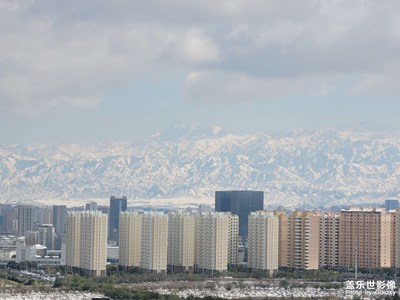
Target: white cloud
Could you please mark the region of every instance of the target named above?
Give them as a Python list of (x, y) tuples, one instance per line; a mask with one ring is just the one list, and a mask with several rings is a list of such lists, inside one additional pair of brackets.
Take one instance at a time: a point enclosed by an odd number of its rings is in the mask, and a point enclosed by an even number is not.
[(219, 56), (219, 50), (217, 46), (211, 39), (200, 32), (196, 31), (192, 31), (187, 34), (183, 46), (185, 56), (189, 62), (197, 63), (201, 63), (205, 62), (218, 60)]
[(400, 87), (391, 80), (394, 72), (389, 66), (399, 59), (400, 37), (398, 26), (400, 18), (400, 3), (396, 1), (300, 1), (247, 1), (243, 0), (211, 1), (193, 1), (173, 0), (166, 5), (156, 1), (86, 1), (74, 6), (68, 1), (42, 0), (38, 1), (0, 0), (0, 106), (1, 110), (40, 111), (62, 107), (95, 107), (108, 90), (131, 85), (139, 78), (158, 77), (170, 78), (171, 74), (185, 72), (189, 75), (184, 84), (184, 95), (190, 100), (219, 101), (244, 101), (286, 97), (297, 94), (322, 96), (333, 92), (336, 79), (354, 81), (355, 76), (360, 81), (350, 90), (356, 94), (371, 89), (375, 91), (389, 91), (391, 95), (400, 93)]

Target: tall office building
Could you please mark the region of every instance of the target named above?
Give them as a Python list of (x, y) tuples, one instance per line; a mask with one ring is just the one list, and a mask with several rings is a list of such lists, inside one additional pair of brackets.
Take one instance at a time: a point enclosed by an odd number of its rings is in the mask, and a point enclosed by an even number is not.
[(238, 216), (233, 215), (229, 212), (209, 212), (207, 213), (199, 214), (196, 219), (195, 248), (195, 264), (198, 269), (206, 271), (217, 271), (222, 272), (226, 271), (229, 263), (233, 264), (237, 263), (238, 257), (237, 253), (238, 249), (238, 244), (237, 240), (238, 236)]
[(8, 217), (9, 213), (13, 211), (13, 207), (11, 205), (7, 204), (0, 204), (0, 234), (10, 234), (11, 232), (11, 231), (8, 225)]
[(127, 210), (127, 197), (117, 198), (113, 196), (110, 199), (109, 223), (108, 237), (109, 241), (111, 241), (118, 242), (119, 232), (119, 221), (120, 213)]
[(320, 234), (319, 230), (320, 224), (320, 216), (317, 214), (312, 212), (294, 211), (288, 219), (288, 267), (303, 269), (319, 269), (319, 252)]
[(33, 206), (27, 205), (18, 205), (17, 208), (17, 215), (18, 225), (17, 236), (21, 237), (25, 236), (26, 232), (29, 231), (33, 231), (34, 229), (34, 217), (33, 210), (34, 210)]
[(85, 204), (85, 210), (93, 210), (97, 211), (98, 209), (98, 204), (96, 202), (92, 201), (93, 202), (89, 202)]
[(69, 269), (76, 270), (85, 275), (104, 275), (106, 270), (107, 250), (107, 216), (98, 211), (85, 211), (81, 212), (72, 212), (68, 213), (67, 220), (66, 258), (66, 264)]
[(55, 235), (54, 249), (57, 250), (61, 250), (63, 242), (64, 243), (65, 243), (66, 235), (66, 227), (67, 213), (67, 209), (65, 205), (54, 205), (53, 208), (53, 221), (52, 223), (55, 231), (56, 237)]
[(34, 223), (35, 225), (34, 230), (37, 230), (39, 225), (44, 224), (52, 224), (53, 220), (53, 210), (52, 206), (38, 207), (35, 206), (33, 210), (34, 219)]
[(326, 213), (321, 215), (320, 222), (320, 246), (319, 263), (320, 267), (337, 267), (339, 263), (339, 214), (334, 214)]
[(65, 235), (66, 229), (67, 213), (67, 209), (65, 205), (54, 205), (53, 208), (53, 224), (55, 231), (56, 235)]
[(38, 242), (39, 244), (44, 246), (49, 250), (54, 250), (55, 232), (54, 228), (52, 224), (43, 224), (39, 226), (37, 234), (38, 238)]
[(386, 211), (395, 210), (399, 208), (399, 200), (393, 199), (387, 199), (389, 200), (385, 200), (385, 209)]
[(131, 212), (125, 211), (120, 214), (119, 235), (119, 265), (120, 265), (126, 268), (129, 267), (140, 267), (141, 253), (142, 219), (143, 214), (136, 212)]
[(168, 215), (168, 253), (167, 262), (169, 270), (184, 271), (192, 270), (194, 266), (195, 225), (195, 215), (188, 212), (170, 212)]
[(279, 217), (272, 212), (264, 211), (259, 211), (255, 212), (252, 212), (249, 217), (248, 240), (248, 267), (252, 269), (262, 270), (266, 271), (271, 275), (278, 270), (279, 252)]
[(168, 216), (162, 212), (152, 211), (150, 212), (144, 212), (142, 219), (142, 228), (141, 251), (141, 258), (140, 267), (145, 270), (158, 273), (166, 272), (167, 268), (167, 259), (168, 237)]
[(395, 214), (386, 212), (384, 209), (376, 208), (353, 208), (340, 211), (339, 230), (339, 266), (346, 267), (354, 267), (356, 263), (359, 268), (377, 268), (390, 267), (394, 266), (395, 254)]
[(238, 215), (239, 219), (239, 236), (245, 243), (248, 235), (248, 217), (250, 213), (256, 211), (264, 209), (264, 191), (215, 191), (215, 212), (230, 212), (233, 214)]

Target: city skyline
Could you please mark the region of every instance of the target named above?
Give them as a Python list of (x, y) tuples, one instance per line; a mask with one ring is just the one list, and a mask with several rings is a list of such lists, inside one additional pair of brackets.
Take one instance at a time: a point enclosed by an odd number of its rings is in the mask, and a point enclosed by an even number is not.
[(400, 106), (398, 99), (399, 89), (396, 80), (398, 72), (400, 40), (398, 30), (399, 5), (395, 0), (382, 3), (373, 1), (345, 2), (325, 2), (305, 1), (296, 4), (270, 1), (222, 1), (215, 3), (211, 1), (156, 3), (90, 1), (73, 6), (66, 2), (13, 0), (0, 2), (2, 47), (0, 51), (0, 126), (9, 129), (0, 134), (3, 144), (56, 143), (84, 143), (108, 140), (140, 141), (162, 130), (175, 120), (200, 121), (221, 126), (229, 132), (240, 134), (292, 128), (317, 128), (342, 125), (349, 126), (367, 120), (384, 124), (391, 127), (400, 128), (396, 113)]

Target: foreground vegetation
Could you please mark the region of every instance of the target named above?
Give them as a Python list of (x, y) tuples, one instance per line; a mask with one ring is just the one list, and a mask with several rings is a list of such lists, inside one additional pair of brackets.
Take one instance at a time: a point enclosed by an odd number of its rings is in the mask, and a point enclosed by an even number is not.
[[(231, 268), (227, 273), (221, 274), (215, 273), (211, 274), (201, 273), (173, 273), (159, 274), (145, 272), (137, 268), (133, 268), (126, 270), (114, 265), (107, 266), (107, 275), (98, 277), (77, 275), (66, 272), (65, 268), (61, 266), (50, 266), (43, 270), (37, 270), (34, 265), (22, 264), (9, 266), (10, 270), (0, 270), (0, 292), (15, 291), (19, 293), (34, 292), (52, 293), (57, 292), (84, 292), (101, 294), (112, 299), (161, 299), (170, 300), (181, 299), (175, 295), (162, 295), (154, 291), (161, 287), (182, 290), (195, 287), (204, 288), (204, 282), (209, 281), (224, 285), (226, 289), (244, 288), (247, 280), (252, 279), (255, 286), (265, 287), (278, 286), (288, 289), (299, 287), (315, 287), (323, 289), (343, 289), (343, 282), (354, 277), (354, 270), (300, 270), (282, 269), (271, 277), (264, 272), (252, 271), (242, 267)], [(400, 273), (395, 269), (360, 269), (357, 277), (362, 280), (374, 279), (378, 280), (399, 279)], [(27, 270), (38, 272), (43, 272), (58, 277), (53, 284), (18, 274), (18, 270)], [(394, 298), (387, 296), (381, 299), (399, 299), (398, 294)], [(207, 297), (205, 299), (217, 299), (219, 298)], [(193, 297), (191, 299), (198, 299)]]

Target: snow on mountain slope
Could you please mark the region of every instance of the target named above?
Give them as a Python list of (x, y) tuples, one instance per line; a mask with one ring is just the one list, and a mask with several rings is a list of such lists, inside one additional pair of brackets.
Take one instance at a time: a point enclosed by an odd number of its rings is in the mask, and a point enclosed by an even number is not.
[(13, 201), (45, 199), (67, 199), (106, 198), (112, 195), (126, 195), (131, 199), (143, 199), (177, 197), (212, 197), (215, 190), (236, 189), (252, 189), (265, 191), (266, 204), (282, 204), (288, 206), (304, 203), (311, 205), (329, 205), (362, 202), (397, 195), (400, 191), (400, 135), (398, 131), (376, 132), (372, 131), (366, 132), (340, 131), (333, 129), (317, 131), (294, 130), (276, 133), (264, 133), (244, 136), (228, 135), (219, 129), (203, 131), (202, 127), (190, 127), (180, 126), (177, 133), (171, 129), (148, 142), (133, 145), (125, 142), (116, 142), (91, 145), (54, 145), (0, 146), (0, 199)]

